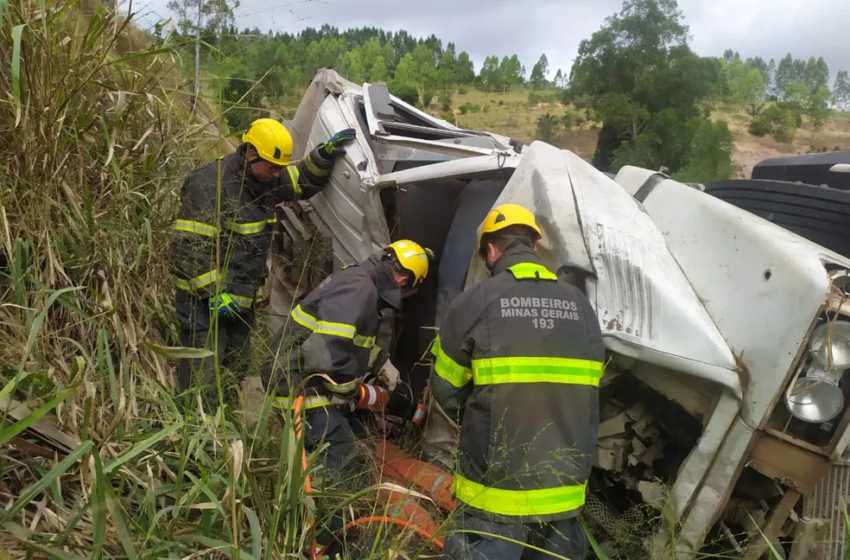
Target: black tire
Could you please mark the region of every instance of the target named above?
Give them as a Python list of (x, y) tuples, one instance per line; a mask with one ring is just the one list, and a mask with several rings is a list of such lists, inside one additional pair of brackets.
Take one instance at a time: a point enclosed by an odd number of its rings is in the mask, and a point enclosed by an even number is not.
[(731, 180), (711, 183), (706, 186), (705, 192), (742, 209), (746, 210), (835, 252), (850, 257), (850, 192), (840, 191), (796, 183), (764, 180)]

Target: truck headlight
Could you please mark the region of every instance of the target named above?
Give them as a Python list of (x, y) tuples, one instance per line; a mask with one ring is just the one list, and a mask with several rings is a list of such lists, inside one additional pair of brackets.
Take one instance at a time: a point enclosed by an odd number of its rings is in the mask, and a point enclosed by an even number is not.
[(827, 422), (840, 414), (844, 407), (844, 395), (839, 386), (839, 382), (846, 369), (850, 368), (850, 322), (838, 321), (833, 323), (826, 323), (815, 329), (809, 347), (812, 361), (804, 376), (800, 377), (786, 393), (786, 406), (794, 417), (804, 422), (815, 423)]

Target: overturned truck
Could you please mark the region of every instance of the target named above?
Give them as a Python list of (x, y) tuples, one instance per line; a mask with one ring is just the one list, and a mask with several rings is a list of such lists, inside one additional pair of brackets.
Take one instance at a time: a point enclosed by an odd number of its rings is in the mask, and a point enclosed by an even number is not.
[[(437, 270), (405, 304), (402, 316), (385, 315), (379, 345), (389, 350), (415, 396), (427, 395), (428, 350), (448, 305), (464, 288), (487, 277), (485, 267), (474, 258), (476, 230), (493, 205), (513, 201), (534, 210), (545, 235), (539, 250), (546, 266), (586, 292), (595, 307), (609, 353), (601, 388), (599, 444), (585, 515), (607, 550), (633, 559), (648, 551), (677, 551), (683, 558), (699, 550), (757, 559), (772, 549), (795, 559), (829, 557), (823, 521), (804, 516), (803, 502), (842, 454), (850, 437), (849, 385), (841, 375), (850, 365), (850, 260), (705, 193), (647, 170), (625, 167), (613, 181), (570, 152), (537, 141), (529, 146), (496, 134), (461, 129), (391, 97), (383, 84), (352, 85), (330, 70), (318, 72), (291, 124), (299, 156), (336, 130), (354, 126), (359, 138), (335, 169), (328, 190), (310, 200), (280, 208), (267, 288), (272, 315), (284, 321), (292, 304), (339, 266), (361, 260), (395, 239), (411, 238), (435, 250)], [(456, 428), (432, 402), (423, 436), (423, 448), (432, 461), (450, 469)]]

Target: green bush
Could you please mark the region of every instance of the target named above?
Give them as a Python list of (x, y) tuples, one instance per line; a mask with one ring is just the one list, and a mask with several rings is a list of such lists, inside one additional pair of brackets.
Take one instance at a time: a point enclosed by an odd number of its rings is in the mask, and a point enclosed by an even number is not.
[(752, 120), (748, 128), (749, 132), (756, 136), (761, 136), (770, 135), (778, 142), (787, 143), (791, 142), (795, 138), (799, 122), (800, 116), (788, 108), (784, 108), (776, 104), (771, 104), (757, 117)]
[(536, 106), (541, 102), (541, 95), (535, 92), (531, 92), (528, 94), (527, 105), (529, 107), (534, 107)]
[(461, 114), (473, 113), (477, 113), (481, 111), (480, 105), (468, 102), (459, 107)]
[(491, 109), (491, 106), (489, 105), (485, 105), (482, 110), (484, 114), (485, 113), (489, 113)]
[(499, 100), (498, 104), (499, 106), (503, 106), (504, 104), (504, 100)]
[(462, 95), (466, 95), (468, 93), (468, 89), (466, 87), (462, 86), (461, 86), (458, 91), (458, 93)]
[(449, 122), (453, 122), (455, 121), (455, 117), (453, 113), (451, 112), (445, 112), (440, 115), (441, 119)]
[(748, 126), (749, 133), (758, 137), (764, 137), (771, 133), (772, 129), (772, 123), (760, 115), (757, 117), (752, 119)]
[(401, 84), (395, 84), (392, 89), (392, 93), (401, 100), (411, 105), (416, 105), (419, 100), (419, 92), (415, 85), (411, 84), (403, 83)]
[(573, 115), (568, 111), (561, 117), (561, 122), (564, 128), (568, 131), (572, 130), (573, 125), (574, 121)]
[(672, 177), (677, 180), (688, 182), (706, 183), (717, 180), (728, 179), (733, 171), (733, 166), (731, 154), (734, 147), (734, 138), (725, 121), (719, 121), (715, 123), (705, 119), (700, 125), (692, 140), (688, 161), (685, 167)]

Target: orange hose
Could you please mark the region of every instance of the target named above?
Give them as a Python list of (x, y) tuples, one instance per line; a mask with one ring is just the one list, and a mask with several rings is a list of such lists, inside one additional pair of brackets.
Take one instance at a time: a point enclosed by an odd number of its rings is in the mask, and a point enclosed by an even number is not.
[[(304, 403), (304, 396), (299, 396), (296, 400), (294, 410), (294, 418), (296, 430), (296, 436), (299, 441), (303, 438), (303, 425), (300, 414)], [(306, 451), (302, 446), (302, 470), (306, 473), (308, 469), (308, 461)], [(311, 543), (310, 559), (313, 560), (317, 557), (317, 542), (314, 538)], [(312, 493), (311, 480), (309, 474), (306, 474), (304, 488), (306, 493)], [(315, 534), (315, 516), (311, 521), (311, 531)], [(309, 508), (306, 509), (309, 513)]]
[(433, 499), (437, 505), (450, 513), (456, 509), (457, 503), (453, 496), (453, 476), (444, 470), (434, 465), (415, 459), (399, 448), (386, 440), (381, 440), (377, 446), (377, 453), (383, 467), (382, 474), (386, 477), (402, 484), (412, 483)]
[[(404, 520), (387, 516), (371, 516), (357, 519), (349, 523), (337, 534), (337, 538), (341, 537), (351, 529), (360, 526), (368, 525), (375, 522), (398, 526), (407, 529), (413, 530), (423, 539), (431, 542), (441, 550), (444, 550), (444, 540), (438, 538), (426, 531)], [(319, 555), (323, 555), (330, 546), (328, 545), (319, 551)]]
[(372, 516), (357, 519), (347, 524), (342, 533), (346, 532), (350, 529), (358, 526), (367, 525), (374, 522), (379, 522), (392, 525), (396, 525), (406, 529), (414, 530), (418, 536), (435, 544), (440, 550), (444, 549), (444, 540), (436, 538), (426, 530), (422, 529), (407, 521), (400, 519), (387, 516)]

